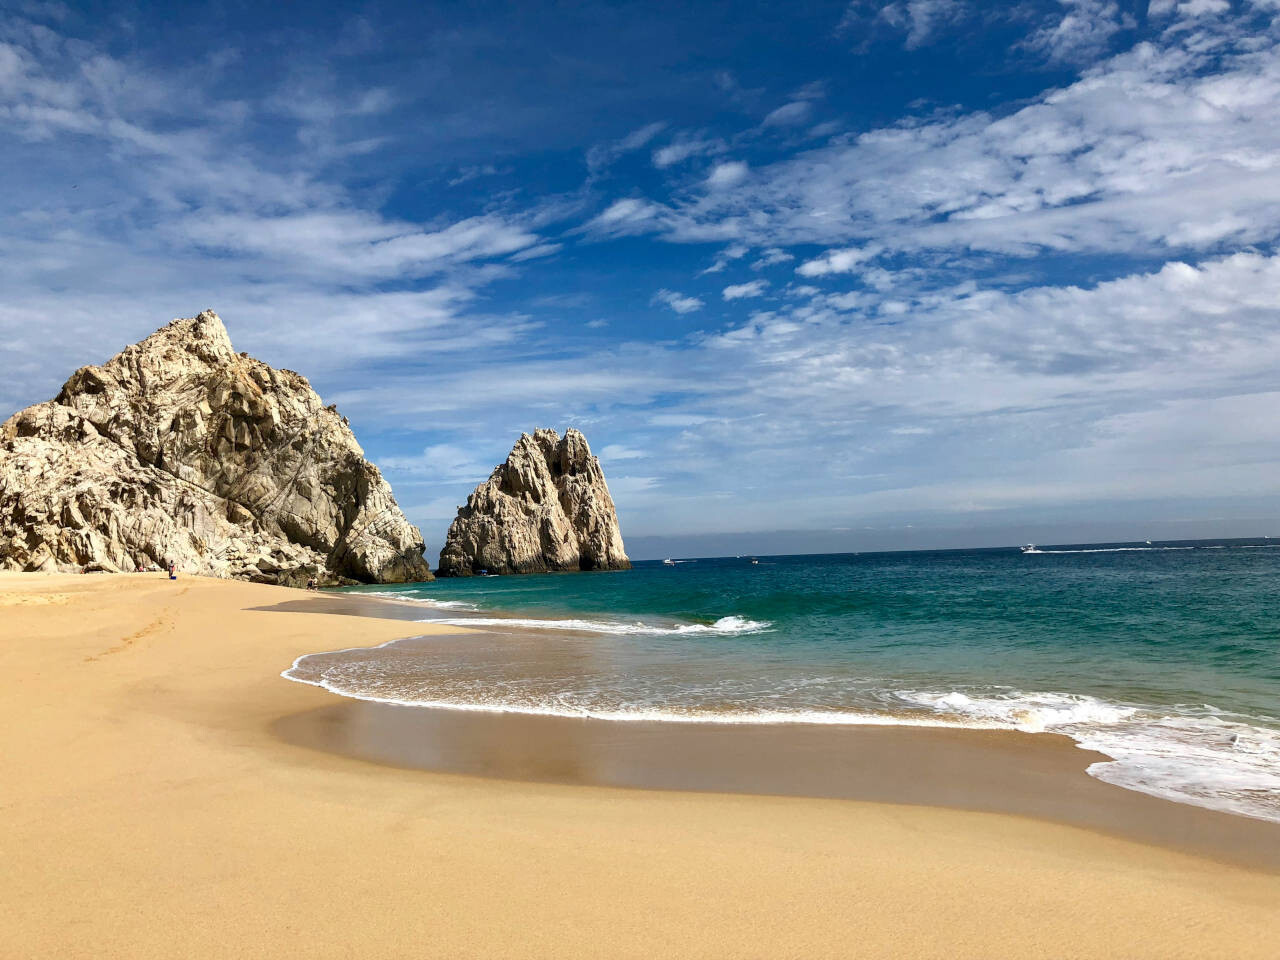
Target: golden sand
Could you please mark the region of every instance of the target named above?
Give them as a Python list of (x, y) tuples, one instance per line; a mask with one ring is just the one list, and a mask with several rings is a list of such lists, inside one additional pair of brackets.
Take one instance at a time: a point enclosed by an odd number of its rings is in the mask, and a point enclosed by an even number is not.
[(633, 790), (484, 779), (383, 766), (286, 742), (273, 733), (283, 719), (334, 704), (336, 697), (277, 676), (301, 653), (381, 642), (426, 628), (398, 621), (264, 610), (299, 594), (282, 588), (160, 575), (47, 576), (0, 574), (0, 856), (0, 957), (146, 957), (1275, 957), (1280, 936), (1280, 876), (1028, 817), (846, 800)]

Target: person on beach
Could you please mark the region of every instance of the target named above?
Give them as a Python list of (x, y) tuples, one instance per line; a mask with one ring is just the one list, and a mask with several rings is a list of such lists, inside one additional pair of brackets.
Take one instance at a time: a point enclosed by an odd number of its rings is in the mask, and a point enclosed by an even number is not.
[(176, 580), (176, 564), (171, 560), (168, 565), (168, 575), (170, 580)]
[(318, 583), (316, 577), (312, 577), (307, 580), (306, 589), (310, 591), (318, 590)]

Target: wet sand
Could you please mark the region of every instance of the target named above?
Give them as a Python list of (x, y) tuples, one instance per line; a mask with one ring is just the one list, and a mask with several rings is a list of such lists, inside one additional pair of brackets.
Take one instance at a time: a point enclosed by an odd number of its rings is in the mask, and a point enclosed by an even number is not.
[[(325, 711), (351, 706), (323, 691), (278, 676), (298, 655), (428, 632), (431, 627), (392, 619), (264, 610), (300, 596), (282, 588), (188, 578), (173, 583), (148, 575), (71, 577), (0, 574), (0, 955), (25, 958), (404, 957), (1152, 957), (1274, 957), (1279, 928), (1280, 874), (1030, 816), (861, 800), (615, 787), (555, 782), (560, 776), (520, 779), (418, 770), (303, 745), (280, 736), (291, 723), (324, 725)], [(476, 755), (555, 756), (543, 746), (550, 727), (494, 727), (493, 736), (517, 740)], [(1042, 761), (1019, 749), (1014, 767), (1049, 777), (1074, 749), (1045, 740)], [(880, 761), (865, 753), (862, 765), (889, 768), (911, 748), (885, 741)], [(676, 764), (732, 748), (709, 741)], [(623, 757), (658, 753), (657, 742), (618, 749)], [(608, 767), (608, 747), (597, 741), (592, 765)], [(992, 741), (991, 775), (1005, 746)]]
[(272, 729), (290, 743), (380, 763), (431, 771), (548, 783), (824, 798), (935, 806), (1039, 818), (1280, 873), (1280, 825), (1171, 802), (1110, 785), (1085, 774), (1086, 766), (1106, 756), (1078, 748), (1069, 738), (1048, 734), (932, 728), (806, 725), (696, 724), (603, 720), (426, 708), (352, 700), (280, 720)]

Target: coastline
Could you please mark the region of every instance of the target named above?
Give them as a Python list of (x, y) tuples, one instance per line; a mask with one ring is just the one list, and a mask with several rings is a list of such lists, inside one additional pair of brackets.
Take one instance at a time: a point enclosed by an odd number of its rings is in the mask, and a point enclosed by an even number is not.
[[(135, 575), (60, 576), (3, 574), (0, 579), (0, 648), (4, 677), (0, 804), (7, 827), (0, 940), (31, 956), (285, 956), (848, 955), (850, 950), (899, 956), (1270, 956), (1280, 872), (1245, 867), (1033, 816), (853, 799), (644, 789), (540, 779), (497, 779), (374, 763), (292, 742), (282, 729), (363, 705), (278, 676), (299, 655), (432, 633), (431, 625), (340, 613), (341, 598), (305, 598), (333, 611), (297, 612), (298, 591), (229, 581)], [(994, 759), (1008, 775), (1075, 766), (1077, 781), (1157, 805), (1253, 825), (1280, 837), (1275, 825), (1189, 808), (1100, 784), (1082, 773), (1090, 754), (1049, 738), (1030, 751), (1001, 743), (994, 753), (1034, 759), (1029, 767)], [(933, 730), (897, 731), (919, 741), (915, 748), (884, 742), (889, 753), (947, 742)], [(501, 723), (498, 736), (519, 756), (522, 746)], [(521, 723), (545, 747), (548, 729)], [(956, 766), (972, 770), (979, 762), (968, 752)]]

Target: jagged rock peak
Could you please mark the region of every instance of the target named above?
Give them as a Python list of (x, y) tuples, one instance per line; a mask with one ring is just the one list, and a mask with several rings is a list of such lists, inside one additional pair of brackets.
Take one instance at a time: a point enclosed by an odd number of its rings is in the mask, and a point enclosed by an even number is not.
[(322, 581), (396, 582), (430, 579), (420, 532), (405, 519), (378, 468), (367, 462), (344, 417), (321, 401), (304, 377), (236, 353), (220, 317), (208, 309), (192, 318), (178, 319), (99, 366), (84, 366), (70, 377), (54, 400), (27, 408), (0, 425), (0, 570), (130, 570), (173, 562), (187, 572), (296, 584), (314, 575)]
[(602, 469), (582, 433), (570, 427), (562, 438), (552, 429), (538, 429), (532, 434), (522, 434), (505, 461), (471, 493), (449, 529), (438, 572), (441, 576), (468, 576), (482, 570), (497, 574), (630, 569), (613, 504)]

